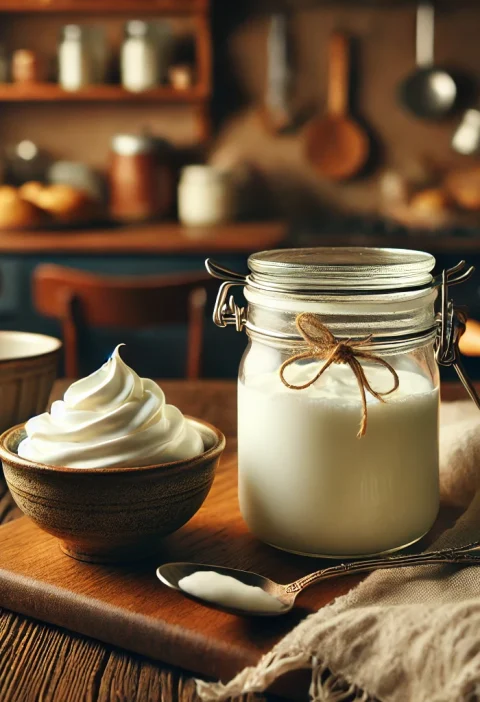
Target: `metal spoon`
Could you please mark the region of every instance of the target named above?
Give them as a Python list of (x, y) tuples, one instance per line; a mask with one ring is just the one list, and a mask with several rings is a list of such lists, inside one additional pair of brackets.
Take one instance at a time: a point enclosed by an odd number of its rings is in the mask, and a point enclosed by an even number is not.
[[(376, 559), (344, 563), (317, 571), (288, 584), (280, 584), (253, 572), (217, 566), (184, 562), (170, 563), (160, 566), (156, 572), (157, 576), (165, 585), (206, 606), (233, 614), (244, 616), (276, 616), (285, 614), (292, 609), (299, 594), (312, 585), (327, 579), (382, 569), (441, 564), (451, 563), (461, 565), (473, 564), (480, 565), (480, 542), (475, 542), (465, 546), (424, 553), (392, 556)], [(260, 588), (281, 603), (278, 610), (243, 609), (227, 606), (221, 603), (194, 596), (183, 590), (179, 584), (179, 580), (200, 571), (213, 571), (219, 574), (232, 577), (247, 585)]]
[(432, 0), (422, 0), (419, 4), (417, 9), (416, 70), (406, 78), (400, 87), (400, 98), (406, 108), (419, 118), (436, 119), (446, 116), (453, 108), (457, 99), (457, 86), (453, 77), (450, 73), (434, 64), (434, 5)]

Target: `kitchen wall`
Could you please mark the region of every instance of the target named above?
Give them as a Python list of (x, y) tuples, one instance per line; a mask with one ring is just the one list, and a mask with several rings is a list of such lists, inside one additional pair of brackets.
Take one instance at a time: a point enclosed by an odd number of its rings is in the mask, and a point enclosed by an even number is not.
[[(216, 94), (219, 112), (228, 90), (243, 97), (243, 111), (224, 123), (215, 151), (215, 159), (221, 162), (249, 162), (255, 164), (266, 174), (275, 191), (283, 196), (275, 200), (284, 211), (297, 211), (318, 202), (363, 212), (375, 210), (379, 205), (379, 179), (384, 168), (397, 170), (414, 183), (427, 184), (446, 169), (471, 163), (470, 158), (456, 155), (450, 148), (451, 134), (462, 113), (439, 124), (420, 121), (409, 115), (398, 103), (396, 92), (400, 82), (414, 68), (415, 48), (415, 4), (410, 3), (392, 8), (346, 6), (338, 2), (333, 6), (299, 11), (294, 15), (292, 28), (296, 52), (296, 84), (295, 103), (298, 110), (312, 106), (321, 114), (325, 107), (327, 79), (327, 40), (333, 29), (340, 29), (349, 33), (354, 41), (355, 73), (353, 80), (355, 111), (370, 131), (374, 145), (370, 171), (350, 184), (331, 184), (319, 177), (305, 158), (303, 131), (291, 136), (274, 137), (268, 134), (259, 116), (258, 107), (262, 101), (265, 86), (267, 15), (241, 19), (227, 37), (216, 29), (226, 54), (226, 61), (221, 55)], [(436, 60), (465, 75), (463, 96), (467, 103), (472, 91), (480, 81), (480, 43), (477, 36), (480, 23), (480, 3), (475, 7), (453, 2), (438, 10), (436, 18)]]
[[(359, 212), (373, 212), (381, 206), (380, 183), (384, 169), (392, 169), (403, 174), (414, 184), (427, 185), (449, 168), (470, 163), (470, 159), (454, 154), (450, 148), (450, 138), (461, 113), (439, 124), (423, 122), (412, 117), (399, 106), (396, 95), (399, 82), (414, 68), (415, 4), (407, 3), (394, 8), (336, 4), (297, 11), (292, 21), (296, 58), (294, 106), (300, 111), (307, 109), (322, 113), (325, 107), (327, 75), (327, 41), (332, 29), (347, 30), (354, 42), (354, 110), (372, 135), (372, 156), (368, 172), (348, 184), (332, 184), (321, 178), (305, 159), (303, 129), (290, 136), (275, 137), (267, 132), (259, 115), (266, 81), (266, 39), (269, 15), (257, 13), (261, 2), (226, 3), (222, 0), (214, 0), (213, 9), (216, 61), (213, 116), (218, 128), (218, 138), (210, 151), (212, 160), (224, 164), (246, 163), (255, 166), (266, 179), (270, 192), (272, 214), (293, 214), (317, 209), (323, 205)], [(195, 141), (194, 107), (132, 104), (88, 104), (80, 102), (40, 104), (18, 103), (3, 104), (0, 113), (0, 127), (3, 145), (29, 137), (57, 157), (83, 160), (101, 168), (107, 160), (110, 137), (115, 131), (135, 131), (147, 127), (183, 146)], [(436, 59), (461, 73), (474, 85), (480, 82), (480, 45), (478, 38), (480, 6), (453, 2), (441, 6), (436, 18)], [(28, 46), (54, 57), (60, 29), (66, 19), (60, 15), (19, 15), (3, 20), (0, 32), (12, 49)], [(110, 43), (116, 48), (120, 44), (123, 18), (101, 17), (95, 18), (107, 26)], [(71, 16), (68, 20), (74, 22), (85, 18)], [(178, 28), (188, 34), (187, 25)]]

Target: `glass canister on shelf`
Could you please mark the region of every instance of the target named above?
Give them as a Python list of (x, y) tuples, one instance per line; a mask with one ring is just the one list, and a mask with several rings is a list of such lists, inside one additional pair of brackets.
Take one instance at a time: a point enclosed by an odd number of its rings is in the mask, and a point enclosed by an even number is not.
[(235, 214), (235, 189), (230, 173), (211, 166), (205, 165), (191, 165), (183, 168), (178, 189), (178, 211), (180, 221), (187, 226), (206, 226), (222, 224), (232, 220)]
[[(431, 275), (436, 260), (427, 253), (406, 250), (333, 247), (268, 251), (250, 256), (248, 277), (227, 271), (207, 260), (208, 272), (223, 280), (214, 310), (214, 321), (220, 326), (231, 324), (246, 330), (249, 340), (239, 371), (238, 398), (239, 507), (248, 526), (258, 538), (278, 548), (305, 555), (335, 557), (373, 555), (398, 550), (420, 539), (433, 526), (439, 506), (438, 418), (439, 378), (437, 364), (454, 365), (478, 407), (480, 403), (459, 362), (458, 341), (465, 327), (465, 318), (448, 299), (448, 287), (469, 278), (474, 269), (463, 270), (464, 263), (436, 278)], [(240, 308), (230, 295), (231, 287), (241, 284), (248, 306)], [(434, 306), (440, 288), (442, 305), (438, 316)]]
[(3, 43), (0, 43), (0, 83), (4, 83), (8, 82), (9, 72), (9, 62), (8, 55), (6, 47)]
[(87, 34), (93, 65), (93, 82), (97, 84), (105, 84), (108, 78), (107, 74), (107, 70), (109, 62), (109, 50), (104, 27), (98, 23), (87, 27)]
[(169, 24), (165, 22), (147, 22), (140, 20), (132, 20), (125, 25), (125, 37), (121, 51), (121, 79), (123, 87), (132, 92), (139, 92), (157, 87), (164, 80), (168, 69), (169, 54), (171, 47), (172, 36)]
[(173, 198), (173, 175), (170, 156), (170, 145), (164, 140), (145, 135), (120, 134), (113, 137), (109, 171), (110, 213), (114, 219), (128, 222), (143, 221), (165, 216), (171, 207)]
[(58, 81), (63, 89), (69, 91), (75, 91), (96, 82), (98, 72), (96, 68), (95, 56), (91, 44), (91, 37), (88, 27), (75, 24), (69, 24), (63, 27), (62, 36), (58, 50)]
[(60, 160), (52, 163), (48, 169), (46, 174), (48, 183), (67, 185), (88, 194), (91, 199), (100, 202), (104, 201), (105, 197), (105, 185), (103, 175), (96, 171), (86, 164), (82, 162)]

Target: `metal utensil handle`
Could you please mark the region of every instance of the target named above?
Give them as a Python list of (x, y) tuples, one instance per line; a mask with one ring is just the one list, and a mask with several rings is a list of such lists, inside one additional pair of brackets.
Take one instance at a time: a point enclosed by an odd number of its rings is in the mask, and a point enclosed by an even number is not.
[(435, 12), (433, 2), (427, 1), (423, 1), (418, 4), (416, 23), (416, 63), (419, 68), (427, 68), (434, 65), (434, 30)]
[(302, 578), (286, 586), (285, 593), (291, 593), (300, 592), (318, 582), (331, 578), (382, 569), (451, 563), (458, 564), (480, 564), (480, 549), (476, 556), (472, 551), (480, 547), (479, 541), (465, 547), (457, 549), (448, 549), (427, 553), (392, 556), (374, 560), (344, 563), (317, 571)]
[(350, 61), (349, 52), (349, 42), (347, 37), (343, 34), (339, 32), (335, 32), (330, 36), (329, 47), (329, 70), (328, 93), (328, 113), (337, 116), (343, 116), (347, 114), (348, 108), (349, 76), (349, 65)]
[(268, 57), (266, 103), (267, 107), (273, 110), (278, 110), (287, 113), (290, 82), (290, 75), (288, 49), (287, 34), (287, 15), (280, 13), (272, 16), (269, 30), (267, 47)]

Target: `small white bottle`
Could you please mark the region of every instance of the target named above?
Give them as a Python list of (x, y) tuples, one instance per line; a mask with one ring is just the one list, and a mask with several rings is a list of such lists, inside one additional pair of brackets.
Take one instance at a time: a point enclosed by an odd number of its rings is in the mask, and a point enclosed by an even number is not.
[(187, 226), (204, 226), (221, 224), (230, 221), (234, 215), (235, 203), (233, 183), (228, 173), (208, 165), (193, 165), (183, 168), (178, 191), (178, 211), (180, 221)]
[(59, 46), (58, 53), (59, 82), (63, 89), (69, 91), (75, 91), (94, 82), (95, 82), (94, 67), (93, 57), (91, 52), (87, 35), (85, 29), (79, 25), (69, 24), (64, 27), (62, 40)]
[(121, 79), (124, 88), (132, 92), (139, 92), (153, 88), (159, 84), (161, 79), (159, 61), (158, 48), (154, 33), (150, 24), (140, 20), (132, 20), (126, 24), (125, 31), (126, 35), (121, 50)]

